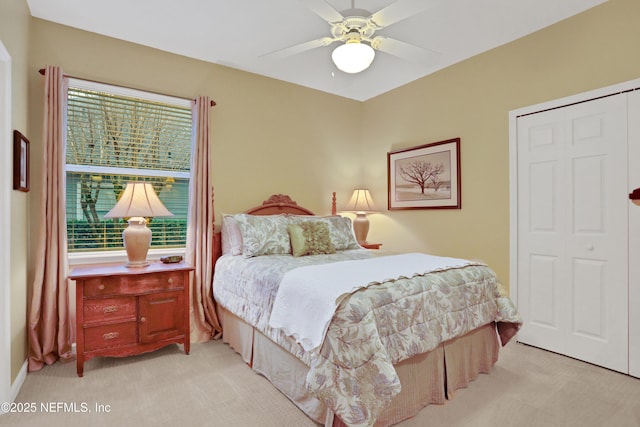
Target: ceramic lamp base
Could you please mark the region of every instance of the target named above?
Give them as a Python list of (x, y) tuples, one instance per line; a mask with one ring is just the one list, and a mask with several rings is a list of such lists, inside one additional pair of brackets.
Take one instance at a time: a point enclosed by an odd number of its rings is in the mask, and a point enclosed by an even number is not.
[(126, 267), (135, 268), (144, 267), (150, 264), (146, 259), (147, 254), (150, 246), (152, 234), (151, 230), (147, 227), (145, 219), (141, 217), (133, 217), (128, 220), (129, 225), (123, 232), (123, 240), (129, 261), (126, 265)]
[(126, 267), (131, 268), (136, 268), (145, 267), (149, 265), (149, 262), (146, 260), (142, 261), (130, 261), (125, 264)]
[(357, 242), (362, 245), (367, 243), (366, 240), (370, 225), (369, 221), (365, 213), (361, 212), (358, 212), (356, 217), (353, 221), (353, 227)]

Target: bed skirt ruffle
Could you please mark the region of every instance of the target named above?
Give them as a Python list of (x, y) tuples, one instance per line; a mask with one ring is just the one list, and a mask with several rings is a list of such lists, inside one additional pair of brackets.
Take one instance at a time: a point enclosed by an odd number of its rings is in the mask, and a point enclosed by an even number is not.
[[(466, 387), (481, 373), (489, 373), (493, 365), (497, 362), (500, 346), (495, 322), (476, 329), (463, 336), (443, 343), (430, 352), (418, 355), (394, 365), (402, 386), (402, 391), (395, 397), (378, 418), (375, 426), (384, 427), (396, 424), (415, 415), (423, 408), (431, 404), (443, 404), (454, 395), (456, 390)], [(219, 314), (223, 327), (223, 341), (231, 346), (253, 370), (264, 376), (280, 391), (314, 421), (327, 427), (336, 427), (345, 425), (328, 410), (324, 404), (307, 391), (305, 383), (309, 367), (238, 317), (219, 307)]]

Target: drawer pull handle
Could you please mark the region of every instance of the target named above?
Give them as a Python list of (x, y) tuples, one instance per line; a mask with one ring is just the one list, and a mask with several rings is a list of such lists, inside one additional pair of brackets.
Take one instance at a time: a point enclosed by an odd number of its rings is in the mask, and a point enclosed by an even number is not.
[(144, 317), (141, 317), (140, 320), (141, 323), (144, 323), (148, 320)]
[(99, 290), (103, 290), (105, 289), (105, 285), (104, 284), (100, 284), (98, 287)]
[(103, 338), (106, 342), (106, 340), (111, 340), (116, 338), (120, 335), (119, 334), (118, 332), (111, 332), (103, 334)]
[(169, 278), (168, 281), (169, 284), (173, 284), (173, 278)]
[(110, 305), (112, 306), (107, 306), (103, 308), (103, 312), (104, 314), (117, 312), (119, 309), (117, 305)]
[(176, 302), (176, 298), (174, 297), (169, 297), (171, 298), (167, 298), (160, 300), (159, 299), (150, 301), (149, 302), (150, 305), (154, 305), (171, 303)]

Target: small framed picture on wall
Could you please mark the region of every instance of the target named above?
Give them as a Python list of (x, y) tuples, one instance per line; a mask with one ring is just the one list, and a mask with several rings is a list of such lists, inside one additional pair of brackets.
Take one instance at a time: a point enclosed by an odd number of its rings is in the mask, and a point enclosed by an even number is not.
[(25, 192), (29, 192), (29, 140), (22, 134), (18, 131), (14, 129), (13, 163), (13, 189)]

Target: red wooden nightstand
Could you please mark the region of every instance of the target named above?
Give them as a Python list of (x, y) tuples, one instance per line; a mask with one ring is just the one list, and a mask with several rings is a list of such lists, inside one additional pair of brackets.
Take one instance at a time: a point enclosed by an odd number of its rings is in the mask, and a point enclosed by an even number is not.
[(77, 374), (82, 378), (84, 362), (96, 356), (127, 356), (152, 351), (173, 343), (183, 343), (185, 354), (189, 354), (190, 347), (189, 306), (189, 274), (194, 268), (184, 263), (166, 264), (155, 262), (146, 267), (136, 268), (128, 268), (123, 265), (73, 268), (69, 278), (76, 281), (76, 332)]
[(360, 245), (365, 248), (368, 249), (372, 249), (379, 250), (382, 245), (382, 243), (366, 243), (362, 244), (362, 242)]

